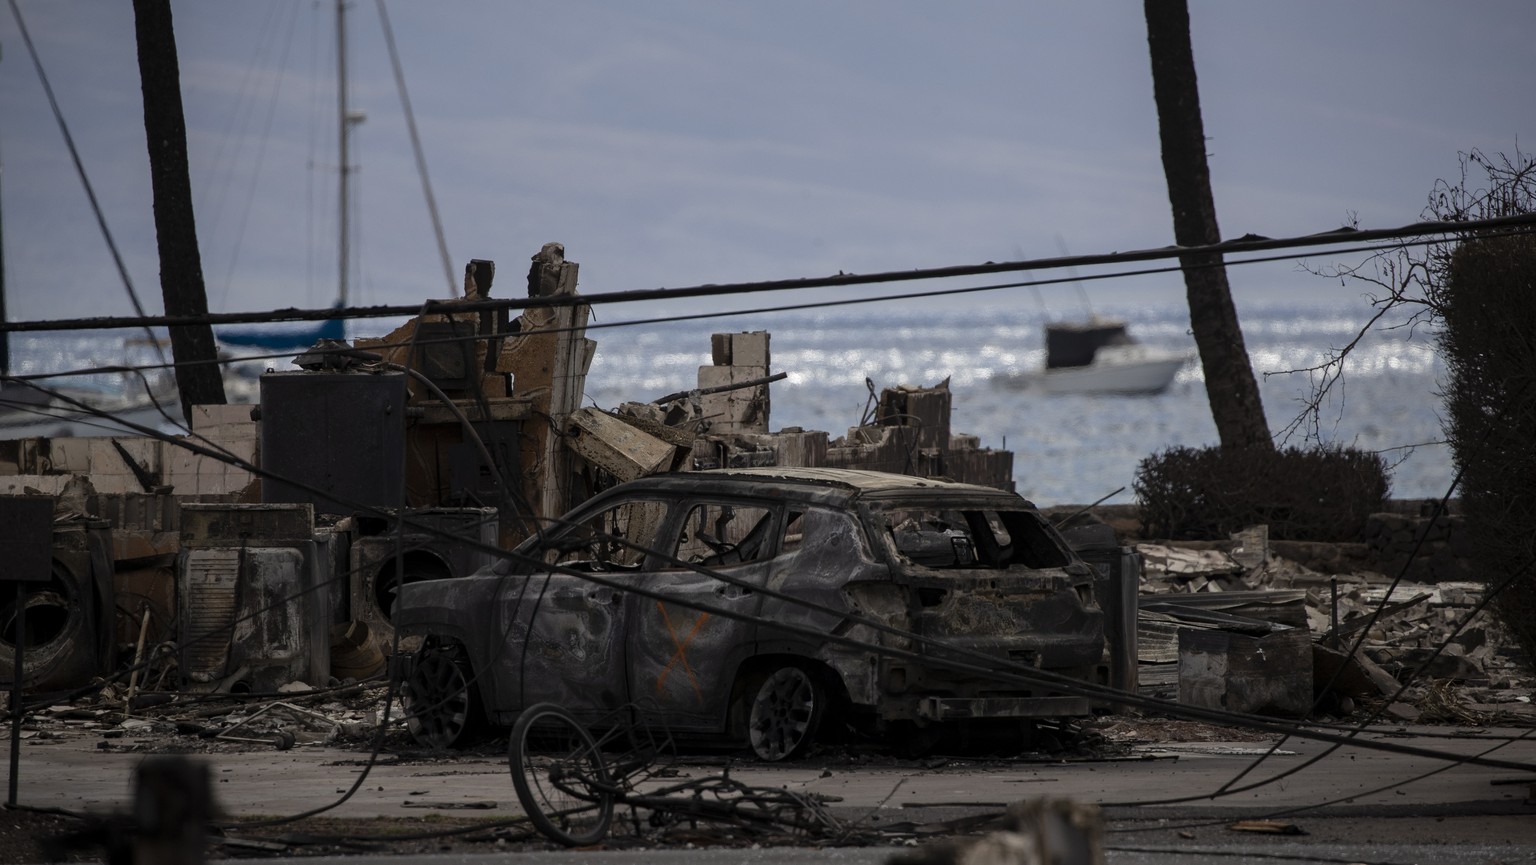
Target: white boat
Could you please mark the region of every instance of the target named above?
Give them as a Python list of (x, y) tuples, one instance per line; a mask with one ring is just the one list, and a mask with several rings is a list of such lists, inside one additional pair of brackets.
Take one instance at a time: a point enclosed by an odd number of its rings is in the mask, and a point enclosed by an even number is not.
[(1177, 373), (1190, 359), (1190, 352), (1174, 352), (1150, 347), (1136, 341), (1128, 332), (1126, 322), (1095, 318), (1085, 323), (1051, 323), (1046, 325), (1046, 366), (1042, 372), (1004, 377), (1001, 381), (1008, 386), (1040, 390), (1050, 394), (1143, 395), (1161, 393), (1169, 387)]

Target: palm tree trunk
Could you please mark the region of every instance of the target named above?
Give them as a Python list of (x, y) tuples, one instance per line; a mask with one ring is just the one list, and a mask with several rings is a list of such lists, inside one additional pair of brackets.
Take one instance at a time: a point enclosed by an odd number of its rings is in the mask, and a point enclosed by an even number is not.
[[(1183, 246), (1202, 246), (1221, 241), (1210, 184), (1186, 0), (1144, 0), (1155, 100), (1158, 114), (1162, 157), (1172, 208), (1176, 244)], [(1209, 402), (1223, 448), (1273, 448), (1221, 256), (1208, 254), (1181, 256), (1192, 329), (1204, 371)]]
[[(192, 207), (185, 127), (179, 81), (179, 70), (169, 0), (133, 0), (147, 142), (152, 175), (153, 209), (156, 227), (165, 313), (171, 316), (205, 316), (208, 310)], [(193, 405), (224, 404), (226, 400), (216, 355), (217, 349), (210, 324), (170, 326), (169, 330), (183, 415), (190, 424)]]

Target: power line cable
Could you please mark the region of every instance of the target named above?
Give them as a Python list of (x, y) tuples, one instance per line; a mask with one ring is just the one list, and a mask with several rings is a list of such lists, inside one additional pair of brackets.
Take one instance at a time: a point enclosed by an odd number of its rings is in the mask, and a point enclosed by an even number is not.
[[(16, 0), (9, 0), (9, 4), (53, 113), (84, 189), (93, 213), (131, 303), (139, 318), (146, 319), (146, 314), (106, 220), (61, 109)], [(156, 340), (153, 345), (163, 361), (163, 352)], [(155, 336), (145, 325), (145, 331), (153, 342)]]
[[(1325, 683), (1312, 707), (1314, 711), (1341, 676), (1345, 667), (1360, 651), (1371, 629), (1387, 607), (1394, 592), (1404, 579), (1412, 562), (1416, 559), (1428, 537), (1428, 532), (1419, 534), (1406, 560), (1387, 588), (1382, 598), (1360, 628), (1344, 659)], [(1419, 673), (1427, 669), (1430, 663), (1443, 652), (1452, 639), (1495, 597), (1512, 583), (1515, 577), (1529, 569), (1533, 563), (1529, 563), (1513, 572), (1495, 588), (1486, 592), (1479, 603), (1436, 648), (1432, 656), (1421, 664), (1381, 706), (1359, 725), (1358, 729), (1363, 729), (1381, 715), (1388, 706), (1404, 693)], [(1429, 520), (1431, 524), (1447, 511), (1449, 499), (1460, 484), (1466, 470), (1464, 463), (1459, 469), (1444, 493), (1437, 501)], [(1284, 744), (1286, 737), (1282, 738), (1217, 791), (1218, 796), (1253, 771)], [(1528, 386), (1528, 382), (1516, 396), (1504, 405), (1489, 425), (1478, 445), (1485, 446), (1493, 429), (1503, 419), (1510, 405), (1518, 401)], [(1335, 746), (1302, 766), (1277, 776), (1273, 781), (1299, 770), (1326, 756), (1339, 746)]]
[[(1180, 247), (1001, 263), (988, 263), (861, 275), (847, 274), (826, 277), (581, 294), (549, 295), (532, 298), (430, 301), (425, 308), (427, 313), (492, 311), (544, 307), (671, 300), (960, 277), (1044, 269), (1110, 265), (1148, 261), (1312, 247), (1383, 240), (1411, 240), (1427, 234), (1457, 234), (1497, 230), (1522, 233), (1536, 226), (1536, 213), (1465, 222), (1418, 223), (1396, 229), (1370, 230), (1343, 230), (1283, 239), (1242, 239), (1197, 247)], [(410, 316), (422, 310), (421, 306), (380, 305), (316, 310), (287, 309), (265, 313), (209, 314), (205, 316), (142, 316), (138, 319), (96, 318), (25, 322), (0, 322), (0, 331), (85, 330), (144, 325), (223, 324)], [(1421, 240), (1364, 248), (1382, 250), (1443, 242), (1443, 240)], [(968, 290), (979, 291), (1044, 283), (1023, 282)], [(937, 291), (913, 296), (935, 296), (962, 291)], [(1169, 272), (1185, 269), (1181, 266), (1145, 272)], [(1204, 267), (1220, 266), (1215, 262), (1205, 262)]]

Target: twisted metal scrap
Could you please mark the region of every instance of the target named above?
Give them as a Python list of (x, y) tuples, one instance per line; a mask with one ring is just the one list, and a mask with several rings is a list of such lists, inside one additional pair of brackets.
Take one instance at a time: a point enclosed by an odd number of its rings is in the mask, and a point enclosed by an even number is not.
[(773, 834), (783, 832), (799, 838), (828, 838), (842, 835), (843, 825), (824, 808), (826, 797), (771, 787), (748, 785), (730, 778), (728, 769), (721, 774), (681, 782), (644, 794), (624, 796), (624, 804), (650, 811), (652, 825), (667, 825), (685, 822), (696, 829), (700, 822), (735, 826), (755, 834)]

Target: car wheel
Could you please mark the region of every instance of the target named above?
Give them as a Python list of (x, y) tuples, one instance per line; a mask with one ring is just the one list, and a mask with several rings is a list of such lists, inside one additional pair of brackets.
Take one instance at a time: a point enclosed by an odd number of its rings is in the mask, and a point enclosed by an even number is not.
[(402, 688), (402, 702), (406, 709), (406, 725), (418, 743), (433, 749), (440, 750), (465, 744), (479, 731), (483, 723), (483, 713), (479, 704), (477, 689), (472, 684), (468, 663), (461, 648), (456, 646), (427, 646), (417, 657)]
[(772, 762), (794, 758), (804, 754), (813, 742), (827, 703), (826, 691), (813, 675), (800, 667), (786, 666), (779, 668), (762, 680), (751, 701), (748, 720), (748, 736), (753, 751), (762, 760)]

